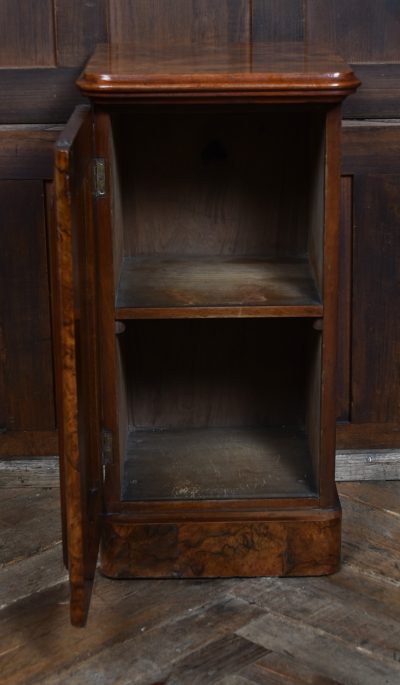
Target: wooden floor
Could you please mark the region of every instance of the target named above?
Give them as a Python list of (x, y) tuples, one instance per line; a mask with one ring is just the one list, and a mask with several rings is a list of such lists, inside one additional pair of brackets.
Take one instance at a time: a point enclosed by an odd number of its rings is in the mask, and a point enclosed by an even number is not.
[(57, 683), (109, 685), (113, 684), (224, 685), (400, 685), (400, 482), (376, 483), (372, 482), (340, 484), (344, 516), (343, 569), (335, 576), (316, 579), (237, 579), (209, 581), (113, 581), (97, 577), (88, 626), (83, 630), (70, 627), (68, 617), (68, 584), (61, 560), (58, 495), (51, 472), (42, 488), (29, 474), (16, 482), (11, 469), (0, 480), (1, 569), (0, 574), (0, 683), (5, 684)]

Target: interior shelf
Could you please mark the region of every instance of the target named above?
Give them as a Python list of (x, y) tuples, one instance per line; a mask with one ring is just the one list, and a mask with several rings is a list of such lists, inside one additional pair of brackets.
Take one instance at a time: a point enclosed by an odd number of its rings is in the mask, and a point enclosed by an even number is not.
[(145, 318), (213, 316), (291, 316), (318, 317), (323, 315), (323, 309), (307, 258), (290, 258), (278, 259), (251, 257), (211, 257), (181, 258), (165, 257), (132, 257), (124, 259), (116, 301), (116, 318), (123, 319)]
[(122, 491), (123, 499), (129, 501), (150, 500), (233, 499), (304, 497), (317, 496), (312, 477), (311, 459), (306, 434), (296, 428), (274, 427), (270, 428), (219, 428), (168, 430), (138, 430), (130, 432), (128, 439)]

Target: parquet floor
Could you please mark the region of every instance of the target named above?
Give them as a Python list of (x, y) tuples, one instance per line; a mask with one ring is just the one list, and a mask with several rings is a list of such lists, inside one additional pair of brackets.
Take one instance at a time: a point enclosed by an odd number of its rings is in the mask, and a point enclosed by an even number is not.
[(313, 579), (237, 579), (206, 581), (110, 581), (99, 576), (96, 581), (88, 626), (82, 630), (70, 627), (68, 615), (68, 588), (65, 571), (62, 567), (57, 488), (25, 483), (18, 487), (9, 478), (0, 489), (1, 562), (0, 577), (0, 681), (2, 685), (28, 685), (32, 683), (81, 685), (301, 685), (400, 685), (400, 482), (373, 483), (341, 483), (340, 492), (344, 512), (343, 565), (341, 572), (331, 577)]

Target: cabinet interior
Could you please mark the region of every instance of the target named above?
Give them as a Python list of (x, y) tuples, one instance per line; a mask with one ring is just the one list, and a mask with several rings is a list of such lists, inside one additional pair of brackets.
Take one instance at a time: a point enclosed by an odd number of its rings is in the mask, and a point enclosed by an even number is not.
[(122, 496), (124, 500), (290, 497), (315, 495), (318, 476), (317, 452), (314, 442), (317, 423), (315, 414), (318, 404), (319, 381), (314, 388), (314, 374), (320, 363), (320, 332), (315, 331), (309, 319), (210, 319), (206, 320), (172, 320), (130, 321), (118, 339), (120, 362), (120, 379), (124, 443), (122, 454)]
[(124, 501), (317, 497), (319, 486), (319, 411), (321, 388), (321, 332), (314, 328), (315, 319), (323, 316), (324, 156), (325, 111), (320, 106), (288, 108), (182, 106), (178, 107), (140, 107), (112, 113), (113, 247), (116, 320), (123, 320), (125, 331), (117, 336), (119, 441), (121, 496)]

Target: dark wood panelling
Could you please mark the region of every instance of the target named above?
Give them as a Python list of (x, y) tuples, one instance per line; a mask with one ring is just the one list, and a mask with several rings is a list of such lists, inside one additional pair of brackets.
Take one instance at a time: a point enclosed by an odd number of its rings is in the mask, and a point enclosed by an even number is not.
[(20, 458), (22, 456), (28, 457), (41, 456), (52, 456), (58, 454), (58, 436), (56, 428), (52, 430), (43, 431), (37, 430), (25, 430), (0, 433), (0, 460)]
[(395, 117), (400, 115), (400, 5), (398, 0), (364, 0), (360, 2), (344, 0), (308, 0), (307, 5), (306, 31), (307, 39), (311, 44), (322, 44), (336, 51), (354, 65), (355, 72), (363, 84), (359, 92), (344, 105), (345, 117)]
[[(6, 126), (0, 127), (0, 179), (11, 179), (2, 186), (0, 215), (3, 231), (3, 244), (5, 249), (2, 288), (6, 304), (2, 301), (0, 307), (0, 319), (2, 323), (2, 348), (6, 357), (0, 371), (0, 405), (2, 409), (2, 426), (8, 430), (0, 434), (0, 454), (2, 459), (20, 455), (28, 456), (57, 454), (58, 449), (54, 415), (52, 354), (49, 327), (46, 240), (42, 184), (41, 179), (51, 177), (53, 164), (53, 145), (58, 132), (56, 128), (34, 125), (16, 127)], [(18, 427), (9, 426), (9, 406), (19, 401), (19, 394), (23, 394), (25, 403), (25, 416), (31, 403), (33, 414), (42, 410), (36, 426), (30, 431), (31, 425), (22, 418)], [(14, 345), (18, 329), (13, 334), (13, 329), (19, 326), (20, 309), (29, 317), (29, 297), (32, 302), (32, 322), (26, 328), (22, 341), (22, 355), (19, 345)], [(13, 264), (14, 273), (13, 280), (17, 280), (17, 269), (21, 268), (19, 286), (13, 297), (8, 298), (8, 288), (12, 287), (8, 263)], [(28, 364), (27, 369), (28, 385), (25, 392), (24, 378), (25, 372), (24, 364)], [(31, 333), (37, 341), (28, 352)], [(24, 266), (15, 255), (21, 255), (21, 248), (26, 251), (22, 256)], [(20, 374), (14, 379), (11, 375), (17, 366)], [(44, 370), (44, 375), (37, 388), (37, 380)], [(37, 179), (32, 185), (23, 179)], [(37, 392), (45, 396), (38, 403)], [(25, 192), (28, 196), (28, 204), (25, 208)], [(35, 320), (35, 314), (39, 310), (39, 318)]]
[(344, 122), (342, 140), (342, 170), (344, 174), (377, 174), (400, 173), (400, 122), (364, 121), (366, 122)]
[[(232, 40), (246, 40), (252, 32), (255, 40), (281, 40), (318, 42), (332, 47), (355, 64), (354, 68), (363, 84), (357, 95), (345, 101), (344, 113), (347, 118), (400, 118), (400, 5), (398, 0), (352, 0), (165, 0), (94, 0), (87, 2), (60, 0), (2, 0), (0, 8), (0, 67), (0, 86), (3, 94), (0, 103), (0, 124), (43, 124), (42, 128), (0, 129), (0, 179), (49, 179), (52, 174), (52, 143), (56, 134), (49, 125), (66, 121), (75, 105), (82, 100), (74, 84), (83, 63), (95, 44), (106, 39), (152, 43), (206, 39), (218, 44)], [(338, 427), (338, 446), (343, 447), (393, 447), (400, 439), (392, 423), (386, 423), (387, 401), (391, 402), (390, 413), (396, 413), (394, 369), (398, 330), (396, 326), (395, 277), (387, 271), (400, 246), (385, 244), (391, 231), (391, 241), (397, 241), (399, 203), (395, 191), (396, 181), (383, 177), (388, 174), (400, 175), (400, 123), (347, 123), (344, 128), (342, 198), (342, 283), (340, 292), (339, 387), (339, 418), (354, 421)], [(42, 264), (31, 272), (33, 301), (39, 288), (46, 303), (42, 288), (47, 281), (45, 232), (21, 208), (21, 185), (17, 183), (0, 208), (1, 217), (14, 215), (14, 239), (19, 252), (19, 219), (32, 242), (32, 255), (41, 250)], [(54, 452), (54, 425), (31, 431), (28, 426), (0, 437), (0, 452), (27, 454)], [(351, 175), (356, 175), (354, 200), (356, 205), (355, 228), (356, 250), (353, 275), (351, 271), (352, 223)], [(350, 336), (350, 298), (354, 278), (354, 306), (358, 308)], [(353, 417), (349, 411), (352, 373), (355, 386)], [(32, 345), (32, 367), (41, 369), (40, 352), (38, 362)], [(390, 315), (380, 305), (391, 298), (392, 304)], [(353, 370), (349, 367), (351, 355), (358, 358)], [(382, 325), (391, 327), (384, 340)], [(379, 394), (371, 386), (380, 379)], [(377, 362), (371, 356), (372, 350), (379, 350)], [(55, 410), (51, 408), (48, 423), (52, 423)], [(372, 212), (368, 209), (371, 198), (376, 209)], [(358, 356), (365, 346), (366, 358)], [(46, 373), (52, 372), (50, 357)], [(375, 331), (368, 333), (372, 321)], [(2, 220), (3, 232), (8, 225)], [(350, 348), (352, 335), (354, 351)]]
[(384, 175), (356, 176), (354, 180), (354, 254), (353, 283), (352, 400), (352, 421), (356, 423), (395, 423), (400, 421), (400, 318), (399, 313), (400, 291), (398, 276), (400, 272), (400, 175)]
[(43, 66), (49, 66), (55, 64), (54, 45), (53, 16), (52, 0), (17, 0), (3, 0), (0, 4), (0, 67)]
[(350, 62), (400, 62), (400, 3), (396, 0), (365, 0), (361, 2), (345, 0), (307, 0), (307, 37), (310, 43), (314, 43), (326, 45), (337, 50)]
[(232, 41), (241, 41), (249, 38), (250, 20), (250, 5), (248, 0), (182, 0), (120, 0), (116, 2), (110, 1), (110, 37), (112, 42), (130, 42), (155, 46), (168, 42), (192, 43), (199, 40), (218, 45)]
[(43, 124), (66, 122), (75, 104), (84, 102), (74, 83), (79, 74), (80, 68), (44, 69), (0, 69), (0, 90), (2, 94), (0, 101), (0, 124)]
[(251, 4), (252, 8), (252, 36), (254, 40), (271, 41), (300, 41), (304, 39), (304, 9), (305, 5), (304, 0), (253, 0)]
[(400, 447), (400, 426), (399, 422), (395, 423), (339, 423), (337, 426), (337, 449), (371, 450), (382, 449), (391, 449)]
[(56, 57), (58, 66), (75, 66), (83, 64), (98, 43), (107, 42), (108, 38), (107, 22), (108, 14), (108, 5), (107, 0), (92, 0), (88, 3), (81, 0), (53, 0), (55, 12), (56, 46)]
[(361, 64), (353, 65), (355, 72), (363, 84), (355, 96), (347, 100), (344, 105), (344, 116), (348, 118), (396, 118), (400, 117), (400, 64), (386, 64)]
[(51, 179), (53, 174), (53, 149), (56, 138), (61, 128), (37, 125), (30, 126), (0, 126), (0, 179)]
[(351, 408), (347, 416), (342, 412), (339, 417), (351, 421), (337, 425), (337, 447), (346, 449), (391, 448), (400, 445), (400, 408), (399, 375), (400, 341), (399, 311), (400, 293), (398, 282), (400, 251), (399, 232), (400, 200), (398, 191), (400, 178), (400, 122), (369, 122), (345, 123), (343, 131), (343, 173), (354, 175), (352, 204), (342, 210), (354, 214), (346, 221), (347, 227), (341, 237), (353, 244), (353, 256), (351, 270), (351, 281), (341, 288), (345, 301), (352, 295), (351, 313), (352, 327), (346, 350), (342, 348), (340, 365), (351, 354), (350, 384)]
[(54, 430), (55, 426), (49, 305), (43, 186), (40, 181), (0, 181), (0, 198), (2, 237), (2, 248), (0, 252), (0, 270), (2, 281), (0, 291), (1, 333), (2, 342), (0, 363), (2, 368), (1, 426), (3, 431), (33, 431)]

